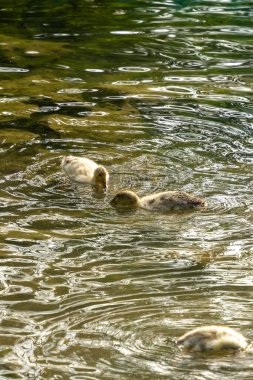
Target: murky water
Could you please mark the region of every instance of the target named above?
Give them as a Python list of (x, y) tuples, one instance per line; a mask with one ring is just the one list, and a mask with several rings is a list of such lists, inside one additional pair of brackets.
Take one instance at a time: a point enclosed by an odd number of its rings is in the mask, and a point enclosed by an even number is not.
[[(253, 375), (252, 353), (214, 357), (186, 355), (176, 347), (175, 339), (191, 328), (207, 324), (225, 324), (237, 329), (252, 341), (253, 295), (252, 255), (253, 251), (253, 220), (252, 175), (253, 153), (252, 61), (253, 1), (96, 1), (57, 1), (31, 5), (28, 1), (9, 2), (2, 0), (0, 9), (1, 89), (0, 102), (1, 208), (0, 321), (0, 375), (1, 379), (233, 379), (250, 379)], [(181, 189), (206, 198), (209, 208), (194, 212), (154, 213), (145, 211), (117, 212), (108, 202), (119, 188), (130, 188), (143, 195), (168, 189)], [(90, 187), (66, 183), (60, 170), (60, 159), (65, 154), (86, 156), (106, 166), (111, 178), (108, 194), (99, 198)]]

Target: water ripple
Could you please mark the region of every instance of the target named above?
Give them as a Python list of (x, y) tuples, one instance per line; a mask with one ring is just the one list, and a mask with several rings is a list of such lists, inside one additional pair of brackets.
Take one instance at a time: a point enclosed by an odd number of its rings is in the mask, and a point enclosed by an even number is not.
[(0, 72), (5, 73), (25, 73), (29, 72), (29, 70), (24, 68), (16, 67), (0, 67)]
[[(175, 340), (188, 330), (204, 324), (225, 324), (239, 330), (252, 342), (252, 225), (253, 219), (252, 182), (252, 39), (252, 10), (248, 1), (211, 3), (197, 1), (193, 4), (167, 0), (146, 2), (144, 7), (139, 4), (88, 2), (67, 7), (59, 3), (49, 9), (42, 2), (30, 7), (17, 7), (18, 19), (14, 8), (1, 8), (2, 32), (1, 132), (0, 247), (0, 321), (2, 366), (0, 370), (0, 378), (73, 379), (185, 379), (247, 379), (252, 373), (252, 358), (246, 353), (213, 357), (202, 355), (193, 356), (178, 349)], [(183, 190), (205, 198), (208, 206), (201, 210), (160, 213), (138, 209), (122, 212), (111, 207), (110, 201), (119, 188), (130, 188), (141, 196), (167, 190)], [(66, 181), (60, 168), (61, 157), (69, 154), (89, 157), (107, 168), (111, 175), (107, 194), (97, 195), (91, 187)], [(13, 26), (11, 34), (6, 35), (6, 24)]]

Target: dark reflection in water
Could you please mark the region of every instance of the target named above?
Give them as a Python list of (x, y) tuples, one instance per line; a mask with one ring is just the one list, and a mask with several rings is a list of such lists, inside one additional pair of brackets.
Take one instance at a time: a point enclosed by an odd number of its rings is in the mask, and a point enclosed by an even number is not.
[[(0, 302), (0, 375), (1, 379), (19, 378), (54, 379), (250, 379), (252, 371), (252, 353), (222, 356), (190, 355), (179, 350), (174, 341), (188, 329), (207, 324), (224, 324), (235, 328), (252, 341), (252, 223), (253, 219), (252, 184), (252, 25), (252, 1), (229, 1), (218, 4), (206, 1), (83, 1), (75, 2), (64, 0), (31, 4), (25, 0), (11, 3), (2, 0), (0, 8), (1, 25), (0, 150), (1, 157), (0, 198), (1, 227)], [(142, 210), (120, 212), (112, 208), (109, 203), (116, 191), (122, 188), (131, 188), (141, 196), (158, 191), (181, 189), (206, 198), (209, 208), (192, 212), (154, 213)], [(66, 154), (86, 156), (106, 166), (110, 174), (109, 192), (99, 197), (90, 187), (67, 182), (60, 170), (61, 157)]]

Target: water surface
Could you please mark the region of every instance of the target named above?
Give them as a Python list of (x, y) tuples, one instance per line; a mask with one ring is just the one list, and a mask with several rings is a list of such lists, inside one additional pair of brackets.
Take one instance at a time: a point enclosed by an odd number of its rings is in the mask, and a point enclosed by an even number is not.
[[(248, 354), (215, 357), (201, 356), (193, 357), (176, 348), (175, 340), (188, 329), (207, 324), (226, 324), (240, 331), (251, 341), (253, 337), (252, 328), (252, 256), (253, 251), (252, 150), (252, 37), (253, 1), (122, 1), (57, 1), (31, 5), (27, 0), (9, 3), (1, 0), (0, 59), (1, 86), (0, 103), (1, 205), (0, 331), (1, 379), (195, 379), (250, 379), (253, 373), (252, 356)], [(187, 191), (206, 198), (209, 208), (194, 212), (154, 213), (145, 211), (119, 212), (108, 203), (119, 188), (131, 188), (141, 195), (169, 189)], [(60, 170), (61, 157), (67, 154), (86, 156), (106, 166), (111, 176), (109, 192), (100, 198), (89, 187), (66, 183)]]

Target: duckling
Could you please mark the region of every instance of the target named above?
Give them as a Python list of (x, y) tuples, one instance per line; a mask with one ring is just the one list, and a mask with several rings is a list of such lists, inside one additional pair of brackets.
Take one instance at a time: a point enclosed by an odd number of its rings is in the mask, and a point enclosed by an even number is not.
[(71, 156), (67, 156), (62, 159), (61, 163), (61, 167), (64, 173), (72, 180), (81, 183), (88, 183), (92, 185), (96, 190), (101, 190), (106, 191), (108, 187), (109, 175), (107, 171), (104, 166), (98, 165), (93, 161), (87, 158)]
[(236, 331), (231, 328), (224, 326), (211, 325), (209, 326), (204, 326), (194, 329), (180, 337), (177, 341), (177, 344), (181, 345), (185, 349), (192, 352), (215, 351), (227, 350), (234, 351), (244, 349), (248, 346), (247, 342), (243, 335)]
[(120, 190), (114, 197), (111, 201), (112, 206), (118, 207), (141, 208), (149, 210), (165, 211), (174, 210), (185, 209), (189, 209), (199, 207), (203, 207), (206, 205), (204, 200), (182, 191), (168, 191), (150, 195), (141, 198), (134, 192), (130, 190)]

